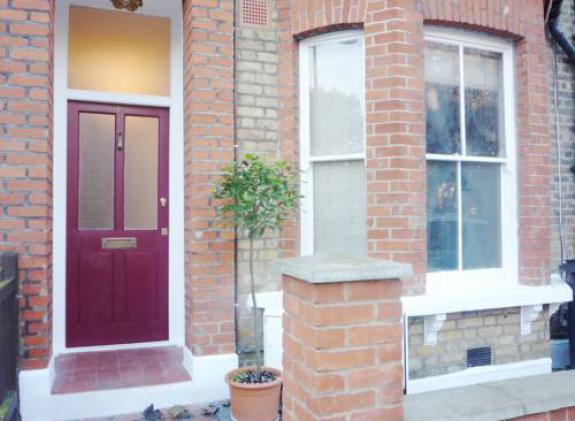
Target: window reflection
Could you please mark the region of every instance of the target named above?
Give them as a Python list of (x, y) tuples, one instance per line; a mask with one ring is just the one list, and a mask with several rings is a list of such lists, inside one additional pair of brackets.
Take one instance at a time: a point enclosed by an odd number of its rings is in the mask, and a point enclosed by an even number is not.
[[(433, 155), (428, 163), (427, 179), (428, 183), (427, 200), (427, 234), (428, 268), (429, 272), (472, 269), (497, 268), (502, 266), (501, 201), (501, 187), (502, 165), (501, 160), (492, 160), (504, 155), (505, 150), (503, 100), (503, 54), (455, 45), (427, 41), (425, 55), (427, 130), (426, 134), (427, 152)], [(462, 107), (465, 118), (460, 120)], [(464, 101), (460, 94), (464, 86)], [(465, 127), (461, 127), (460, 121), (465, 121)]]
[(500, 166), (495, 164), (462, 163), (462, 194), (463, 232), (463, 269), (472, 269), (496, 267), (501, 266), (501, 236), (500, 183)]
[(460, 120), (459, 53), (458, 47), (427, 42), (425, 51), (426, 63), (425, 67), (426, 81), (426, 97), (427, 117), (426, 121), (427, 137), (427, 152), (438, 154), (455, 154), (460, 153)]
[(429, 271), (452, 270), (457, 268), (458, 235), (457, 214), (457, 164), (448, 162), (430, 161), (427, 167), (428, 180), (427, 201), (428, 222), (427, 226), (428, 240), (428, 261)]
[(426, 121), (427, 139), (427, 153), (452, 154), (460, 153), (459, 92), (459, 87), (454, 87), (446, 85), (434, 84), (427, 85), (427, 117)]
[(466, 136), (467, 154), (477, 156), (490, 156), (495, 157), (500, 156), (501, 145), (504, 138), (502, 128), (503, 108), (501, 104), (502, 97), (501, 76), (501, 54), (471, 49), (465, 49), (465, 94)]

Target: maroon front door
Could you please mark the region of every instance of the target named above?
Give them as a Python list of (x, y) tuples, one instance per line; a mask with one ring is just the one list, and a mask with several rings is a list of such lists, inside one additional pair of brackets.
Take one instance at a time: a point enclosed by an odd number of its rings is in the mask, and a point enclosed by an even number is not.
[(71, 347), (168, 340), (168, 113), (166, 109), (69, 102), (68, 145), (67, 270), (67, 345)]

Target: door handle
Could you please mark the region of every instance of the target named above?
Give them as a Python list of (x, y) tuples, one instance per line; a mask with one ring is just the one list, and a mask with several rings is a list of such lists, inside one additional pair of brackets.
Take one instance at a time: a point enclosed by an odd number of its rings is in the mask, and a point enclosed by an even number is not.
[(162, 208), (166, 208), (167, 206), (167, 198), (163, 197), (161, 197), (160, 200), (160, 205)]

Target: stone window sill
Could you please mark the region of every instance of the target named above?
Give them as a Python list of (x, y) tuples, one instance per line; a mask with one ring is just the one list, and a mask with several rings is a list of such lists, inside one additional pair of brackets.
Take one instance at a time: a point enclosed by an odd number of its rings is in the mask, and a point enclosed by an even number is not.
[(542, 304), (556, 304), (572, 300), (572, 292), (569, 286), (564, 282), (542, 286), (529, 286), (517, 285), (494, 289), (488, 289), (481, 291), (475, 291), (471, 294), (467, 291), (461, 289), (454, 291), (445, 291), (441, 294), (433, 294), (429, 293), (424, 295), (403, 297), (402, 301), (404, 314), (408, 316), (421, 316), (468, 311), (528, 306)]
[[(543, 286), (516, 286), (480, 294), (447, 294), (443, 296), (428, 294), (417, 296), (408, 296), (402, 298), (404, 314), (408, 316), (422, 316), (465, 311), (474, 311), (490, 309), (516, 307), (539, 304), (556, 304), (572, 301), (572, 291), (566, 283)], [(281, 291), (257, 293), (258, 305), (265, 308), (266, 315), (281, 316), (283, 312)], [(246, 300), (246, 306), (251, 307), (252, 299), (250, 295)]]
[(484, 421), (507, 420), (528, 415), (537, 414), (575, 406), (575, 371), (565, 371), (548, 374), (486, 383), (464, 387), (404, 396), (405, 421)]

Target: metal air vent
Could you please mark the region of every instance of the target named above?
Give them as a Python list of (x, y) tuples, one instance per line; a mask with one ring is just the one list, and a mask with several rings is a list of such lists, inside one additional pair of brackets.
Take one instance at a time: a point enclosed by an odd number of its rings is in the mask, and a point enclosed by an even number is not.
[(467, 368), (482, 366), (487, 366), (492, 364), (492, 351), (491, 347), (478, 347), (480, 348), (467, 349)]
[(241, 20), (242, 24), (246, 26), (259, 27), (264, 27), (268, 26), (269, 22), (269, 9), (268, 0), (241, 0)]

